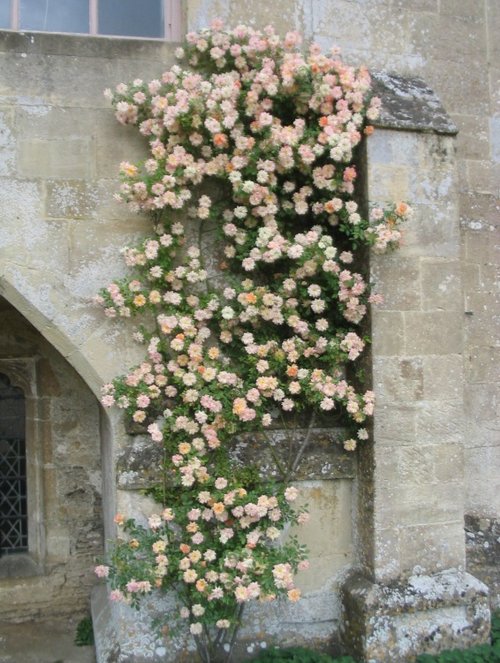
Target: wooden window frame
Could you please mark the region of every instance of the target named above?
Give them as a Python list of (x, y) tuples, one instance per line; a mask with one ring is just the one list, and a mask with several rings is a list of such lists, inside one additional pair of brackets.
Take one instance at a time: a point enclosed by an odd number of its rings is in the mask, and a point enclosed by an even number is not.
[[(98, 31), (98, 6), (99, 0), (89, 0), (89, 32), (76, 33), (70, 32), (65, 32), (61, 34), (100, 36), (102, 37), (136, 39), (149, 39), (165, 41), (178, 41), (182, 39), (181, 24), (181, 0), (162, 0), (164, 7), (164, 33), (163, 37), (147, 37), (124, 35), (111, 35), (103, 34)], [(19, 23), (20, 7), (20, 0), (11, 0), (11, 29), (14, 31), (20, 31)]]

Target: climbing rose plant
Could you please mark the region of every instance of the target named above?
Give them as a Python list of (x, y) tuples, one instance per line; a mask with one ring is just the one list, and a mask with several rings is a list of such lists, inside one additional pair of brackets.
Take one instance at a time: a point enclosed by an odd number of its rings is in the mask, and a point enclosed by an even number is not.
[[(311, 438), (317, 414), (335, 412), (347, 433), (342, 445), (349, 452), (369, 436), (366, 424), (374, 409), (374, 392), (358, 390), (347, 378), (368, 341), (359, 328), (370, 304), (379, 302), (363, 276), (366, 245), (379, 252), (396, 247), (401, 237), (397, 226), (411, 211), (405, 203), (373, 210), (365, 220), (356, 200), (355, 148), (373, 128), (366, 122), (377, 118), (380, 101), (370, 95), (370, 77), (366, 68), (355, 69), (344, 64), (335, 49), (327, 56), (314, 43), (306, 56), (299, 51), (300, 35), (290, 32), (282, 40), (270, 26), (262, 32), (243, 26), (228, 30), (217, 20), (210, 29), (188, 34), (186, 46), (175, 53), (188, 67), (173, 66), (158, 80), (120, 84), (110, 96), (119, 122), (136, 126), (149, 142), (150, 156), (141, 164), (121, 163), (122, 183), (118, 197), (136, 211), (148, 212), (153, 220), (153, 233), (137, 246), (123, 249), (124, 259), (134, 274), (103, 289), (97, 299), (108, 317), (137, 317), (144, 322), (133, 337), (148, 348), (145, 362), (103, 388), (102, 405), (123, 408), (130, 419), (148, 430), (152, 444), (164, 447), (163, 484), (155, 493), (161, 505), (145, 526), (119, 515), (115, 519), (125, 534), (116, 542), (108, 565), (97, 566), (96, 573), (112, 582), (111, 598), (137, 606), (141, 598), (155, 590), (175, 590), (180, 601), (175, 615), (168, 615), (169, 624), (186, 619), (202, 660), (207, 663), (222, 655), (229, 660), (244, 606), (250, 601), (299, 600), (294, 574), (307, 566), (306, 551), (294, 536), (281, 536), (289, 525), (306, 521), (307, 512), (293, 507), (299, 491), (290, 483)], [(274, 482), (260, 475), (257, 467), (242, 467), (229, 461), (236, 436), (250, 432), (265, 447), (275, 463)], [(216, 274), (206, 271), (202, 246), (210, 228), (219, 234), (220, 265)], [(274, 427), (289, 430), (289, 450), (284, 453), (271, 432)], [(195, 228), (199, 240), (190, 245), (186, 238)]]

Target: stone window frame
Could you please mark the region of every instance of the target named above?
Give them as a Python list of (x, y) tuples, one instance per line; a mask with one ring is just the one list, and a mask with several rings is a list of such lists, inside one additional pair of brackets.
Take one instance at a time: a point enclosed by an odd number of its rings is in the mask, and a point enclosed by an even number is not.
[(0, 359), (0, 372), (7, 376), (12, 385), (21, 389), (25, 398), (25, 428), (27, 491), (28, 533), (28, 552), (19, 552), (0, 557), (0, 578), (30, 576), (43, 574), (46, 552), (44, 518), (43, 471), (44, 465), (44, 430), (43, 401), (40, 397), (38, 385), (37, 357)]
[[(100, 0), (88, 0), (89, 4), (89, 31), (76, 33), (68, 31), (60, 34), (69, 34), (81, 36), (94, 36), (112, 38), (139, 39), (150, 39), (160, 41), (180, 41), (182, 34), (182, 0), (162, 0), (164, 17), (163, 33), (163, 37), (147, 37), (124, 35), (110, 35), (99, 32), (98, 25), (98, 5)], [(20, 8), (20, 4), (21, 0), (10, 0), (10, 28), (6, 28), (18, 32), (22, 30), (19, 26)], [(35, 30), (23, 29), (22, 32), (39, 32)]]

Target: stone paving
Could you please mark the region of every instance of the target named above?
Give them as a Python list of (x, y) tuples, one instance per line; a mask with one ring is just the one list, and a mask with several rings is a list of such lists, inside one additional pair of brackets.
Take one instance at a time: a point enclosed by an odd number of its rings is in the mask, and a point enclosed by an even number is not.
[(19, 624), (11, 624), (0, 622), (0, 663), (95, 663), (95, 654), (93, 646), (75, 646), (74, 641), (77, 622), (72, 620), (61, 620), (48, 622), (30, 622)]

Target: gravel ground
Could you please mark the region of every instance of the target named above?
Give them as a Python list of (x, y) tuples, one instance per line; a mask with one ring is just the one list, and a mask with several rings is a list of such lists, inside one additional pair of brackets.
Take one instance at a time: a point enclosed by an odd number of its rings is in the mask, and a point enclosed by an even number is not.
[(38, 621), (19, 624), (8, 624), (0, 621), (0, 663), (95, 663), (95, 655), (93, 646), (76, 646), (74, 642), (76, 627), (76, 622), (69, 620), (44, 622)]

